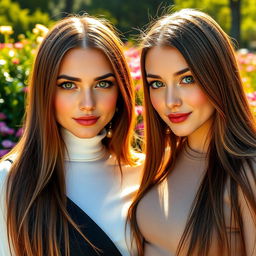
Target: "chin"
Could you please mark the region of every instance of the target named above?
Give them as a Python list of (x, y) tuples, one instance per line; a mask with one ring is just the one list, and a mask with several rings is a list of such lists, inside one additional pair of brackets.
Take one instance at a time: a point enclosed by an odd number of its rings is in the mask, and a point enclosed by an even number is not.
[(173, 130), (171, 129), (174, 134), (179, 137), (186, 137), (190, 135), (192, 133), (188, 131), (177, 130)]
[(87, 139), (95, 137), (97, 135), (82, 135), (80, 136), (76, 136), (79, 138), (83, 139)]
[(96, 132), (98, 131), (85, 131), (87, 132), (83, 131), (83, 132), (74, 131), (73, 134), (77, 137), (83, 139), (87, 139), (95, 137), (98, 133)]

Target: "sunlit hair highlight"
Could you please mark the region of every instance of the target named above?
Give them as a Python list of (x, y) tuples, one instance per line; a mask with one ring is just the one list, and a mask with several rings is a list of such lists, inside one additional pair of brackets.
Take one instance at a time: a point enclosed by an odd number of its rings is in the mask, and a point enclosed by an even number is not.
[[(136, 198), (129, 211), (129, 219), (140, 256), (144, 255), (144, 241), (136, 220), (136, 212), (139, 202), (152, 187), (162, 181), (174, 167), (178, 155), (186, 143), (186, 138), (178, 137), (174, 134), (166, 135), (165, 131), (167, 126), (154, 109), (150, 100), (149, 89), (146, 79), (145, 61), (148, 50), (154, 47), (172, 47), (177, 49), (185, 59), (195, 79), (215, 109), (212, 127), (210, 133), (210, 144), (208, 150), (208, 163), (205, 176), (193, 203), (188, 221), (177, 251), (177, 255), (197, 256), (207, 256), (211, 244), (213, 231), (217, 232), (219, 251), (226, 250), (227, 255), (231, 255), (231, 242), (226, 230), (223, 209), (223, 195), (228, 182), (231, 182), (228, 188), (230, 195), (232, 213), (234, 217), (230, 221), (235, 223), (241, 235), (242, 256), (246, 256), (245, 247), (245, 238), (243, 232), (243, 223), (238, 198), (239, 190), (243, 193), (252, 210), (252, 216), (256, 221), (256, 203), (252, 191), (252, 186), (255, 187), (255, 171), (252, 166), (256, 153), (255, 120), (250, 110), (242, 84), (232, 44), (229, 38), (216, 22), (209, 16), (202, 12), (190, 9), (184, 9), (170, 15), (166, 15), (154, 23), (145, 34), (142, 43), (141, 65), (144, 90), (146, 138), (146, 161), (141, 186)], [(248, 181), (248, 176), (253, 176), (253, 182)], [(168, 156), (166, 161), (166, 151)], [(168, 146), (169, 150), (165, 151)]]
[[(111, 25), (105, 21), (87, 16), (77, 17), (71, 16), (56, 23), (46, 36), (38, 50), (30, 78), (25, 118), (24, 133), (20, 141), (14, 148), (3, 160), (10, 158), (14, 160), (8, 177), (6, 194), (7, 214), (7, 226), (10, 246), (14, 256), (60, 256), (62, 249), (66, 255), (70, 255), (69, 246), (68, 226), (72, 225), (97, 252), (97, 248), (83, 236), (79, 229), (69, 216), (66, 207), (66, 195), (64, 169), (65, 144), (61, 135), (61, 128), (58, 124), (54, 112), (54, 103), (57, 78), (60, 64), (64, 56), (70, 49), (79, 48), (95, 48), (100, 50), (106, 55), (112, 66), (119, 89), (119, 94), (117, 104), (118, 112), (114, 116), (112, 121), (113, 135), (111, 139), (105, 139), (104, 143), (111, 153), (115, 155), (118, 163), (133, 164), (134, 162), (131, 151), (131, 144), (134, 122), (134, 94), (132, 82), (122, 48), (122, 44)], [(64, 248), (60, 248), (60, 242), (64, 242)]]

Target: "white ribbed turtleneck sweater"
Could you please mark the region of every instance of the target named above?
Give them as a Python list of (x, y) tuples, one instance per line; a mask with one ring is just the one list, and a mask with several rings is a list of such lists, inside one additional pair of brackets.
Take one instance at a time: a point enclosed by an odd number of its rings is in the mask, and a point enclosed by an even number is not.
[[(88, 215), (110, 238), (119, 250), (122, 255), (126, 256), (130, 255), (126, 242), (125, 233), (125, 226), (127, 211), (130, 205), (132, 197), (137, 190), (140, 180), (141, 166), (136, 167), (122, 166), (123, 175), (122, 179), (118, 165), (114, 158), (108, 152), (101, 141), (107, 133), (104, 131), (98, 136), (88, 139), (82, 139), (75, 136), (66, 130), (63, 130), (63, 135), (67, 150), (65, 162), (66, 183), (67, 197), (70, 199)], [(11, 162), (5, 161), (0, 164), (0, 231), (1, 235), (0, 250), (0, 256), (10, 256), (6, 228), (6, 211), (5, 200), (6, 178), (11, 167)], [(127, 237), (129, 240), (129, 233)]]
[(121, 178), (121, 174), (117, 163), (114, 158), (110, 156), (101, 141), (106, 135), (105, 129), (99, 136), (87, 139), (82, 139), (75, 136), (66, 130), (64, 130), (63, 135), (67, 150), (65, 165), (66, 167), (66, 180), (67, 196), (89, 216), (109, 237), (117, 247), (123, 256), (130, 255), (126, 244), (125, 231), (125, 224), (127, 211), (134, 193), (138, 187), (139, 181), (139, 167), (134, 168), (123, 166), (123, 178)]

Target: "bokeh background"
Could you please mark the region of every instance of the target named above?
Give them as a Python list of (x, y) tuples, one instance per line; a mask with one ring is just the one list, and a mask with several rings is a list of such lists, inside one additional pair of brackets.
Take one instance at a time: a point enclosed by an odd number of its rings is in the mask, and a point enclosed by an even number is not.
[(140, 146), (144, 128), (142, 115), (143, 111), (139, 57), (140, 51), (138, 46), (140, 33), (156, 18), (172, 10), (177, 10), (183, 8), (197, 8), (211, 15), (231, 37), (235, 47), (244, 85), (252, 110), (256, 116), (256, 0), (171, 0), (167, 1), (155, 0), (36, 0), (0, 0), (0, 157), (8, 152), (17, 142), (22, 134), (22, 120), (24, 113), (24, 101), (28, 88), (28, 77), (36, 50), (48, 30), (55, 21), (70, 14), (82, 14), (87, 13), (94, 16), (108, 19), (115, 25), (124, 43), (124, 48), (134, 82), (136, 93), (136, 109), (137, 119), (136, 132), (137, 138), (135, 145)]

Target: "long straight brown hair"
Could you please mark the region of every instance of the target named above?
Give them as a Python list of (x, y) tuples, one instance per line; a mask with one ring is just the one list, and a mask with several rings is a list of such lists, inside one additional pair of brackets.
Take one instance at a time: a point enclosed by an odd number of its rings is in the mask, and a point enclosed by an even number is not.
[[(144, 255), (144, 241), (136, 220), (136, 212), (139, 202), (152, 187), (163, 180), (174, 166), (178, 155), (185, 143), (186, 139), (172, 134), (166, 136), (165, 131), (167, 126), (154, 109), (150, 101), (149, 88), (146, 81), (145, 60), (148, 50), (156, 46), (167, 46), (176, 48), (183, 56), (188, 64), (193, 75), (203, 91), (208, 97), (215, 109), (213, 124), (211, 128), (210, 143), (208, 150), (208, 163), (205, 175), (196, 195), (192, 206), (190, 215), (176, 253), (179, 255), (185, 251), (187, 255), (207, 256), (210, 247), (213, 231), (216, 231), (218, 238), (217, 242), (220, 250), (225, 249), (231, 256), (231, 243), (226, 229), (223, 209), (224, 191), (227, 186), (227, 182), (230, 182), (229, 190), (233, 220), (241, 234), (242, 256), (246, 256), (245, 245), (245, 237), (243, 233), (243, 224), (237, 191), (241, 190), (251, 210), (252, 217), (256, 220), (256, 203), (253, 194), (253, 188), (255, 189), (256, 181), (252, 163), (255, 159), (256, 151), (255, 120), (250, 110), (243, 88), (233, 48), (230, 40), (217, 23), (205, 13), (190, 9), (184, 9), (175, 13), (162, 17), (152, 25), (144, 36), (142, 47), (141, 64), (144, 89), (146, 137), (146, 161), (141, 185), (135, 200), (129, 210), (129, 219), (138, 249), (139, 256)], [(165, 163), (165, 149), (168, 145), (170, 154), (166, 165)], [(254, 177), (249, 181), (248, 176)], [(245, 170), (246, 165), (249, 170)]]
[[(10, 247), (14, 256), (61, 256), (60, 244), (64, 241), (65, 255), (70, 255), (69, 247), (68, 224), (72, 226), (82, 235), (79, 229), (69, 216), (66, 209), (66, 196), (64, 166), (64, 159), (65, 145), (54, 112), (54, 101), (58, 71), (62, 59), (69, 50), (75, 48), (96, 48), (101, 50), (107, 57), (112, 65), (119, 88), (119, 95), (117, 103), (118, 112), (114, 116), (112, 121), (113, 135), (111, 139), (106, 139), (104, 142), (109, 151), (115, 155), (119, 164), (124, 163), (129, 164), (133, 163), (131, 148), (131, 141), (133, 132), (134, 114), (134, 95), (132, 82), (122, 48), (122, 44), (111, 25), (105, 21), (87, 16), (81, 17), (70, 17), (58, 22), (49, 32), (39, 48), (34, 64), (30, 79), (25, 118), (25, 131), (20, 141), (8, 155), (3, 159), (14, 158), (7, 182), (6, 200), (7, 210), (7, 228)], [(95, 249), (98, 249), (85, 238)]]

